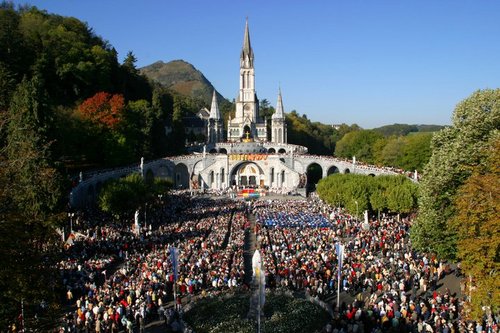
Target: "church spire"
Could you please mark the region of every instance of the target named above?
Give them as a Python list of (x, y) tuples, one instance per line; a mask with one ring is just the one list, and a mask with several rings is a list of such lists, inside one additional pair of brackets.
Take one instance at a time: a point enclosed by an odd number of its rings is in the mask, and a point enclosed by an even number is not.
[(248, 18), (247, 17), (246, 22), (244, 37), (243, 46), (241, 53), (240, 60), (242, 67), (249, 68), (253, 68), (253, 64), (254, 58), (253, 52), (250, 41), (250, 38), (248, 22)]
[(220, 120), (221, 118), (221, 117), (217, 101), (217, 98), (215, 89), (214, 88), (213, 94), (209, 118), (211, 119)]
[(272, 116), (272, 119), (281, 119), (285, 117), (284, 114), (283, 102), (282, 101), (281, 88), (279, 88), (278, 98), (275, 112)]

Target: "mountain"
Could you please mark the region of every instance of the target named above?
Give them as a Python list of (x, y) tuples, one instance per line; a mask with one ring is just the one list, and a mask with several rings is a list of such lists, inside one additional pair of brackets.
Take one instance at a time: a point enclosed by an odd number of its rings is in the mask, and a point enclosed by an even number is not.
[(444, 128), (446, 126), (436, 125), (419, 125), (397, 124), (393, 124), (391, 125), (387, 125), (373, 129), (373, 131), (378, 132), (385, 136), (390, 136), (394, 135), (399, 136), (404, 136), (410, 133), (415, 132), (433, 132), (438, 131)]
[[(140, 72), (150, 79), (161, 84), (166, 87), (182, 95), (189, 96), (196, 99), (202, 99), (207, 106), (210, 106), (214, 87), (206, 77), (198, 70), (194, 66), (187, 62), (182, 60), (175, 60), (167, 63), (162, 61), (158, 61), (150, 65), (140, 68)], [(223, 102), (225, 98), (217, 92), (217, 96), (219, 103)]]

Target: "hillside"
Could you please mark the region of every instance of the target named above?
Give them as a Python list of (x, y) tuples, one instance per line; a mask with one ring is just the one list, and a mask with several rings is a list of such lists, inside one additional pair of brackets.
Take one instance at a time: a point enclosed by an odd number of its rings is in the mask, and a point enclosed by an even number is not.
[[(158, 61), (150, 65), (144, 67), (140, 69), (140, 72), (150, 79), (161, 84), (166, 87), (182, 95), (189, 96), (196, 99), (202, 99), (206, 105), (210, 105), (214, 88), (208, 79), (202, 73), (189, 63), (182, 60), (175, 60), (167, 63), (162, 61)], [(219, 103), (225, 100), (224, 97), (217, 92), (217, 96)]]
[(393, 124), (391, 125), (387, 125), (373, 129), (373, 131), (377, 132), (387, 137), (388, 136), (396, 135), (397, 136), (404, 136), (410, 133), (415, 132), (435, 132), (441, 130), (446, 126), (436, 125), (420, 125), (398, 124)]

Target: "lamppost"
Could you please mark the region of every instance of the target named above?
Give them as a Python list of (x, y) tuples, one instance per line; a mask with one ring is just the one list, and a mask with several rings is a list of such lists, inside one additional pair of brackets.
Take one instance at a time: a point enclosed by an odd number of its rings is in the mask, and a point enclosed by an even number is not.
[(74, 217), (75, 213), (68, 213), (68, 216), (70, 220), (70, 232), (73, 233), (72, 222), (72, 218)]

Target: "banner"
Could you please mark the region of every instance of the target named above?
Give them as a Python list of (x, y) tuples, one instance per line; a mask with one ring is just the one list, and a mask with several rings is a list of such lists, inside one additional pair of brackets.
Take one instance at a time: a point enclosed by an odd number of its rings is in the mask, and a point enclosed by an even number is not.
[(177, 281), (178, 275), (178, 251), (175, 247), (171, 247), (170, 250), (170, 254), (172, 265), (174, 277), (174, 281)]
[(336, 249), (338, 260), (338, 278), (340, 281), (342, 267), (343, 263), (344, 251), (344, 245), (343, 245), (339, 242), (340, 243), (336, 243), (335, 247)]
[(237, 160), (244, 161), (252, 161), (263, 160), (267, 160), (268, 155), (266, 154), (230, 154), (229, 157), (230, 160), (239, 161)]

